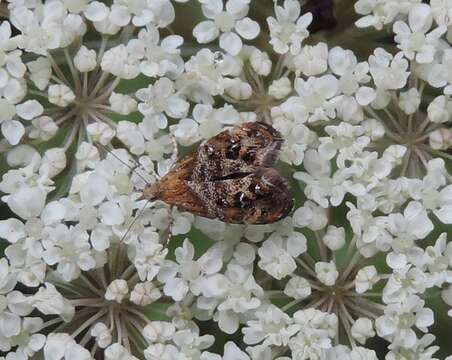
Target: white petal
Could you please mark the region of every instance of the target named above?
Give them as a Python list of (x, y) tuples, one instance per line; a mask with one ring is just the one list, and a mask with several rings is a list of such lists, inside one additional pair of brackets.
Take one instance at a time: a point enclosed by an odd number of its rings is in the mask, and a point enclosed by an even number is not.
[(218, 37), (219, 33), (219, 30), (213, 21), (204, 21), (195, 26), (193, 30), (193, 35), (199, 43), (207, 43), (214, 40), (214, 39)]
[(237, 34), (233, 33), (225, 33), (220, 36), (220, 41), (219, 43), (221, 48), (228, 52), (230, 55), (235, 56), (239, 53), (242, 47), (242, 42), (240, 38)]
[(20, 220), (13, 218), (8, 218), (10, 219), (0, 221), (0, 238), (8, 240), (11, 244), (26, 236), (25, 228), (24, 224)]
[(127, 7), (126, 6), (116, 5), (112, 5), (111, 10), (109, 17), (109, 20), (114, 24), (118, 26), (124, 26), (128, 24), (131, 18), (130, 14)]
[(36, 187), (30, 188), (24, 187), (15, 192), (9, 196), (7, 202), (12, 211), (22, 218), (25, 219), (36, 217), (40, 214), (45, 204), (46, 194), (44, 190), (40, 188)]
[[(236, 332), (238, 328), (239, 324), (239, 320), (237, 314), (231, 311), (220, 311), (218, 314), (218, 325), (223, 332), (227, 334), (232, 334)], [(228, 354), (225, 349), (224, 359), (236, 359), (238, 360), (241, 359), (236, 357), (228, 358)], [(247, 357), (243, 358), (246, 359), (250, 359)]]
[(362, 106), (366, 106), (370, 104), (371, 102), (375, 100), (376, 96), (376, 94), (375, 90), (369, 87), (362, 87), (357, 91), (356, 95), (356, 99), (358, 103)]
[(0, 317), (0, 333), (7, 338), (18, 335), (20, 332), (21, 325), (21, 321), (20, 317), (14, 314), (8, 312), (4, 312)]
[(107, 6), (104, 4), (98, 1), (94, 1), (94, 2), (89, 3), (85, 9), (84, 13), (87, 19), (93, 21), (93, 22), (97, 22), (105, 20), (109, 14), (109, 10)]
[(449, 206), (444, 206), (439, 209), (434, 211), (434, 213), (442, 223), (447, 224), (452, 224), (452, 205), (447, 205)]
[(107, 225), (117, 225), (121, 224), (124, 220), (124, 217), (119, 206), (116, 203), (112, 202), (108, 202), (103, 204), (99, 207), (99, 215), (101, 219), (102, 222)]
[(260, 29), (259, 24), (255, 21), (254, 21), (249, 18), (245, 18), (236, 22), (236, 31), (245, 39), (250, 40), (255, 38), (258, 36)]
[(23, 103), (16, 106), (17, 114), (22, 118), (26, 120), (30, 120), (42, 114), (44, 109), (43, 108), (43, 107), (38, 101), (34, 100), (28, 100)]
[(413, 32), (422, 32), (424, 33), (431, 28), (433, 17), (432, 19), (432, 14), (431, 7), (426, 4), (417, 4), (412, 7), (409, 13), (409, 24)]
[(13, 121), (6, 121), (1, 124), (1, 129), (2, 133), (11, 145), (17, 145), (25, 133), (25, 129), (23, 125), (19, 121), (15, 120), (11, 120)]
[(403, 254), (398, 254), (394, 252), (392, 252), (387, 255), (386, 260), (387, 264), (393, 269), (399, 269), (403, 268), (406, 264), (407, 263), (407, 259), (405, 255)]

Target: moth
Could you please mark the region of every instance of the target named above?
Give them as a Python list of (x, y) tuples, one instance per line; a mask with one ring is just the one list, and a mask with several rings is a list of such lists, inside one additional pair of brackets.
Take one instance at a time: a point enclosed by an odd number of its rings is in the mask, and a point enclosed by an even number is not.
[(293, 206), (293, 197), (286, 181), (273, 166), (277, 159), (282, 145), (284, 141), (279, 133), (271, 126), (260, 122), (250, 122), (235, 126), (218, 134), (200, 145), (196, 151), (177, 162), (173, 168), (156, 183), (146, 186), (143, 192), (143, 199), (160, 200), (179, 209), (207, 218), (216, 218), (228, 223), (269, 224), (288, 216)]

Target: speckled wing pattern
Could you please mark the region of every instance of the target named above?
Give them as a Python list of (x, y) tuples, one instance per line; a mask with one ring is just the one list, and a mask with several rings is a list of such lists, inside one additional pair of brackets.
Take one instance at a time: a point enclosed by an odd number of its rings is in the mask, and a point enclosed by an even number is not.
[(240, 124), (222, 132), (200, 145), (197, 152), (181, 160), (172, 171), (162, 178), (159, 185), (160, 191), (158, 198), (181, 209), (209, 218), (217, 218), (225, 222), (232, 223), (266, 224), (275, 222), (287, 216), (293, 207), (293, 198), (285, 179), (272, 167), (278, 157), (283, 141), (279, 133), (269, 125), (258, 122)]

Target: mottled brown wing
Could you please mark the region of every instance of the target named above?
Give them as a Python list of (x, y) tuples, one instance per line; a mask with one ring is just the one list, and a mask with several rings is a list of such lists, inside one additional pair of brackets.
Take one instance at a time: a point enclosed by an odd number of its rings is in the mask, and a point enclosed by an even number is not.
[(268, 125), (260, 122), (251, 122), (235, 126), (216, 135), (201, 145), (198, 150), (197, 161), (193, 171), (192, 179), (195, 181), (210, 181), (220, 179), (237, 173), (250, 172), (259, 167), (271, 167), (277, 159), (280, 150), (283, 143), (281, 136), (275, 129)]
[(221, 220), (230, 223), (266, 224), (273, 223), (287, 216), (293, 207), (293, 198), (285, 179), (281, 177), (275, 169), (260, 167), (255, 172), (247, 174), (241, 173), (239, 177), (216, 181), (198, 182), (189, 182), (189, 186), (198, 197), (205, 203), (208, 208), (208, 213)]
[(174, 168), (156, 183), (148, 186), (144, 189), (143, 194), (144, 198), (152, 200), (156, 199), (164, 201), (168, 204), (173, 205), (184, 211), (187, 211), (200, 216), (213, 218), (217, 215), (209, 213), (208, 208), (200, 198), (191, 188), (189, 184), (196, 161), (197, 155), (196, 152), (179, 161)]
[(287, 216), (293, 205), (293, 199), (286, 181), (271, 167), (277, 158), (283, 141), (279, 133), (270, 126), (262, 123), (246, 123), (222, 132), (201, 145), (198, 151), (179, 161), (175, 167), (157, 183), (147, 187), (143, 194), (144, 198), (161, 200), (180, 209), (208, 218), (218, 218), (224, 222), (233, 223), (266, 224), (275, 222)]

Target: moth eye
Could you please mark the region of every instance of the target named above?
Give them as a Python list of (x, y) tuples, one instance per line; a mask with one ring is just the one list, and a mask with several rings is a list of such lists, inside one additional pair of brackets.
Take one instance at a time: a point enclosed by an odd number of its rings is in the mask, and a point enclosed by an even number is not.
[(238, 158), (241, 146), (240, 143), (235, 143), (231, 145), (230, 145), (227, 150), (226, 153), (226, 157), (229, 159), (236, 159)]

